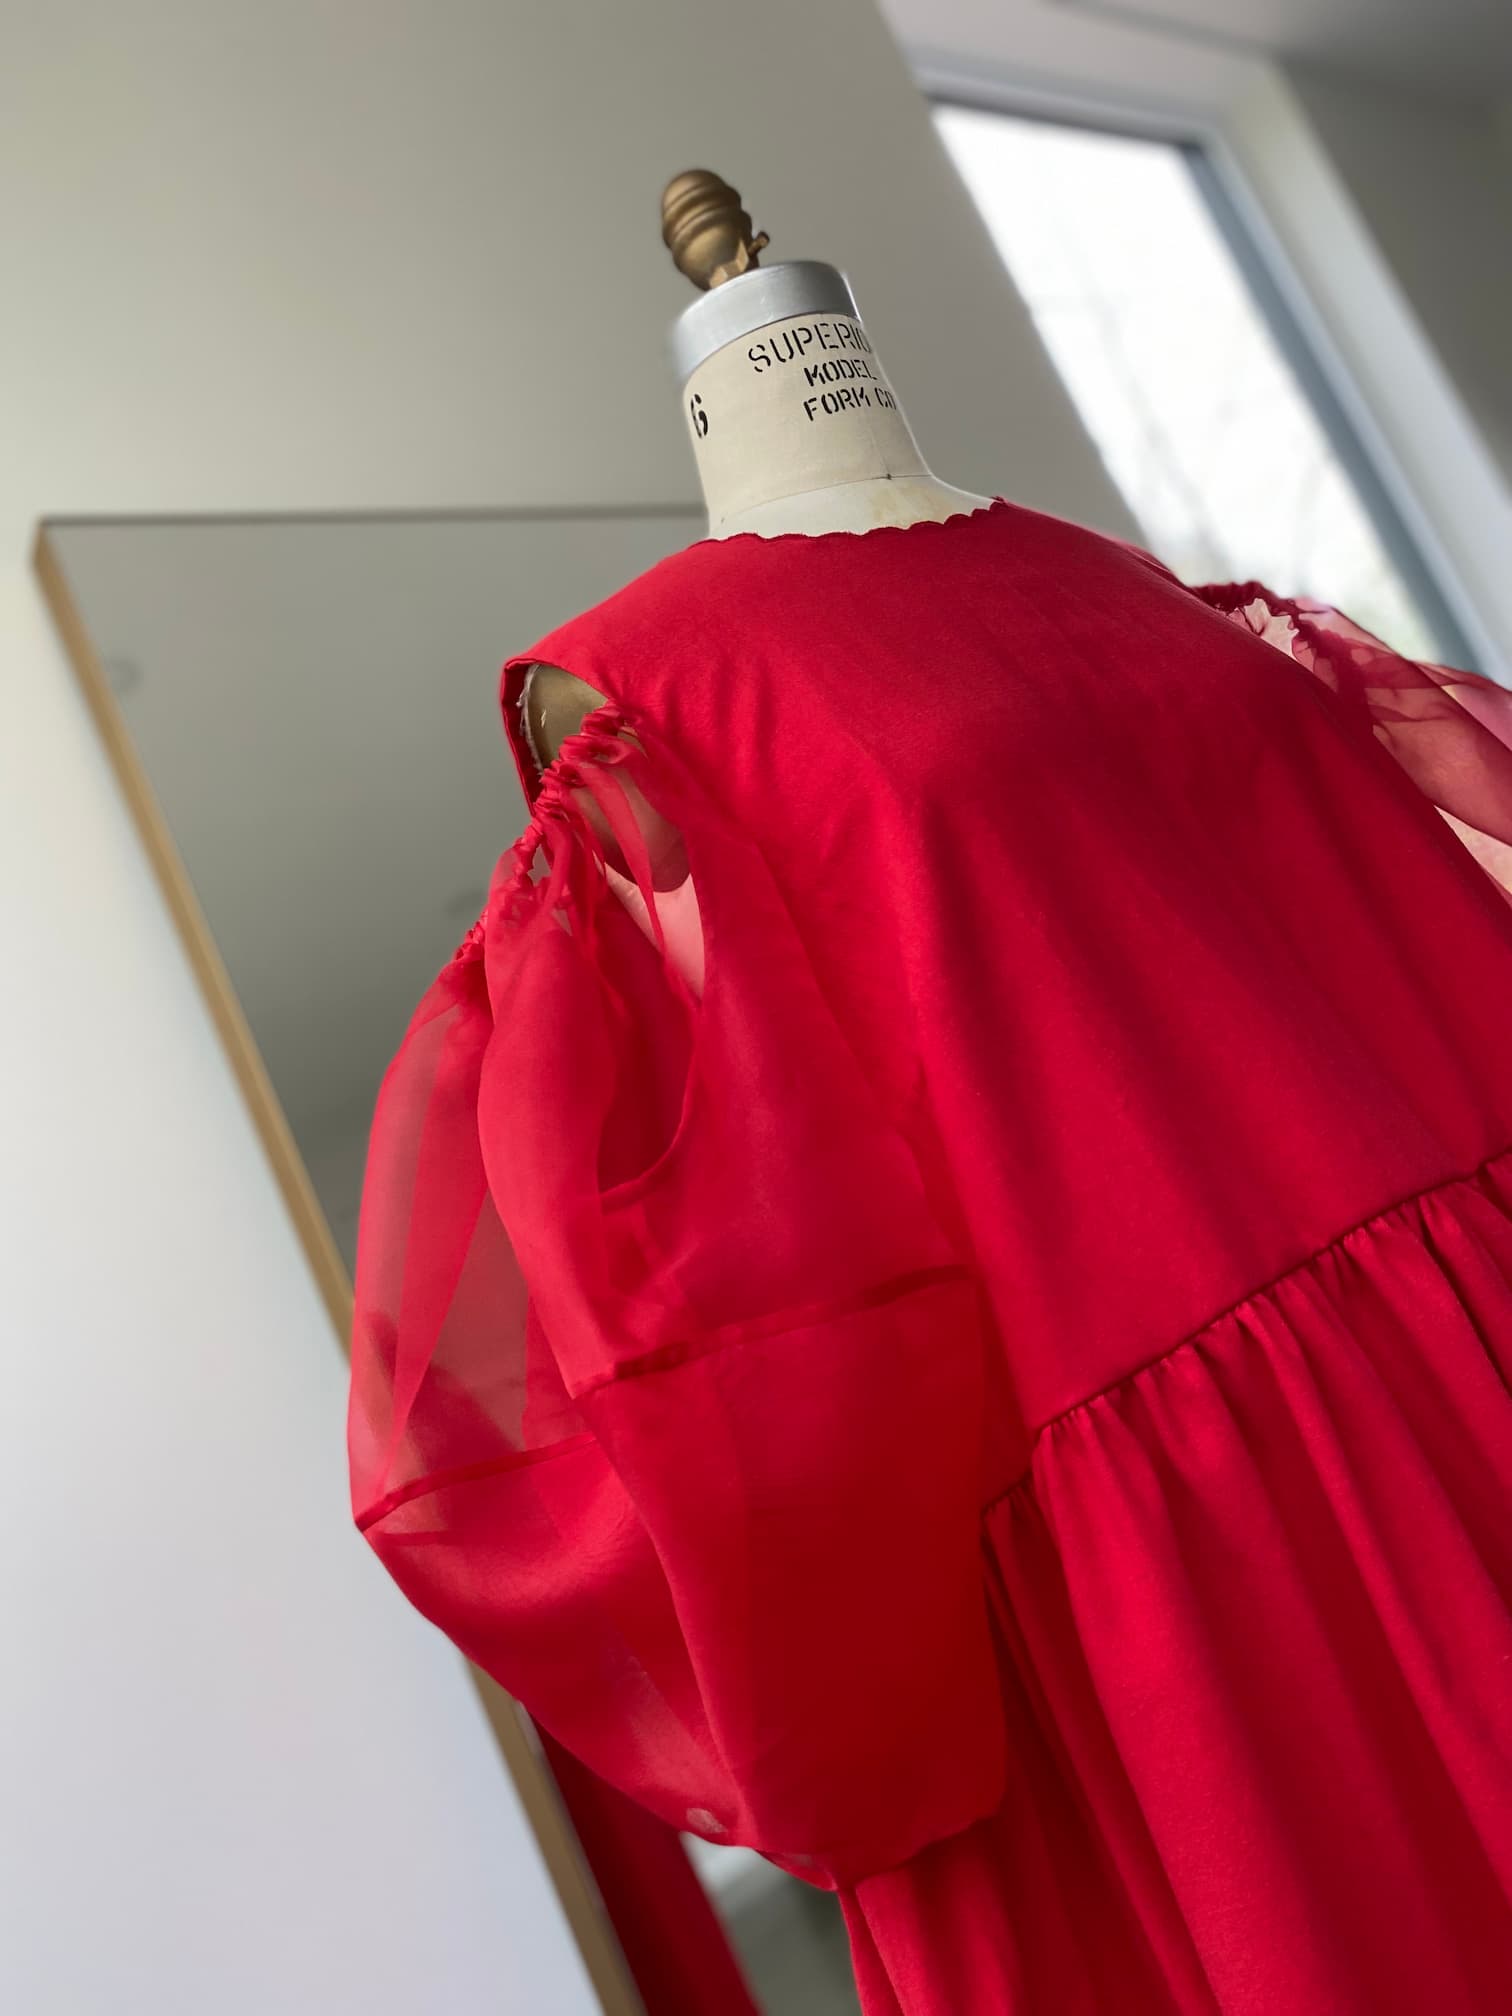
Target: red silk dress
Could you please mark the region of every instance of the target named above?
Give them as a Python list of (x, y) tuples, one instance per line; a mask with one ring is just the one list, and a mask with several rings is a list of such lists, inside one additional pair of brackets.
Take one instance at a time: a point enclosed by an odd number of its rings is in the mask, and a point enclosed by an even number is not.
[(382, 1089), (361, 1222), (350, 1446), (357, 1521), (409, 1599), (591, 1769), (673, 1826), (749, 1847), (843, 1899), (867, 2016), (1486, 2016), (1512, 1999), (1512, 911), (1494, 872), (1512, 841), (1512, 697), (1487, 680), (1403, 660), (1332, 612), (1248, 585), (1192, 590), (1134, 547), (1001, 499), (939, 525), (695, 543), (509, 662), (506, 724), (529, 661), (559, 664), (610, 698), (529, 789), (532, 822), (499, 863), (484, 916), (422, 1001)]

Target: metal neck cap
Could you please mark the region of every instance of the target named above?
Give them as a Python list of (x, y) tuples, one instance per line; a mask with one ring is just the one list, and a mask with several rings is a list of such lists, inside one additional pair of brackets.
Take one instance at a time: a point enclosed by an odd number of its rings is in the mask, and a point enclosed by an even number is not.
[(788, 261), (753, 269), (712, 288), (692, 303), (671, 325), (670, 348), (680, 387), (714, 352), (767, 325), (797, 316), (835, 314), (861, 319), (847, 279), (839, 270), (821, 261)]

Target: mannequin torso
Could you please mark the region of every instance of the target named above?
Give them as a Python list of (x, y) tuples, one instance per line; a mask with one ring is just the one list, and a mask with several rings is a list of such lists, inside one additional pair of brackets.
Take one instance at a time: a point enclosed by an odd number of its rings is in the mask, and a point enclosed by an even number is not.
[(943, 519), (988, 501), (938, 481), (924, 462), (911, 429), (859, 319), (852, 314), (821, 313), (787, 317), (719, 347), (694, 369), (685, 386), (684, 409), (713, 538), (865, 531), (877, 526)]

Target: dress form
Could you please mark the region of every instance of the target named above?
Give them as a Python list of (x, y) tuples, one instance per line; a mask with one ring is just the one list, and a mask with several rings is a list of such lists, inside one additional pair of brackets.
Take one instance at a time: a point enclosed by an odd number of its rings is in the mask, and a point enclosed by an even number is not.
[[(706, 170), (676, 176), (662, 196), (663, 237), (679, 269), (705, 292), (673, 324), (671, 347), (712, 538), (862, 533), (880, 526), (942, 520), (987, 505), (988, 499), (943, 483), (930, 471), (865, 330), (848, 283), (835, 267), (808, 260), (759, 265), (766, 234), (756, 234), (736, 191)], [(522, 712), (528, 738), (539, 759), (548, 760), (603, 696), (558, 668), (541, 666), (529, 678)]]
[(817, 534), (944, 519), (988, 501), (942, 483), (930, 471), (866, 332), (846, 278), (831, 266), (806, 260), (759, 267), (760, 246), (736, 192), (703, 170), (677, 177), (663, 196), (663, 235), (680, 270), (707, 291), (677, 319), (671, 348), (683, 390), (684, 412), (709, 519), (710, 536)]

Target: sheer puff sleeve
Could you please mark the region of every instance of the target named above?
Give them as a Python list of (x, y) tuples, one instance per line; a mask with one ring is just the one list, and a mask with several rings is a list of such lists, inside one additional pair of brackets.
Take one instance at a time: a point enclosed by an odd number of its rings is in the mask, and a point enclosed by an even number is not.
[[(668, 754), (609, 705), (592, 715), (544, 775), (530, 828), (497, 870), (485, 915), (421, 1005), (385, 1080), (375, 1118), (360, 1233), (350, 1426), (354, 1513), (367, 1538), (411, 1600), (589, 1767), (681, 1829), (752, 1847), (814, 1884), (835, 1888), (892, 1865), (993, 1810), (1004, 1784), (1002, 1709), (980, 1561), (985, 1324), (979, 1290), (934, 1220), (910, 1149), (885, 1118), (824, 1001), (761, 851)], [(656, 887), (635, 810), (646, 802), (681, 832), (696, 893)]]
[(1332, 606), (1310, 599), (1281, 597), (1257, 582), (1201, 585), (1192, 591), (1204, 602), (1281, 650), (1324, 683), (1363, 732), (1372, 732), (1435, 806), (1512, 903), (1512, 692), (1481, 674), (1403, 657)]

